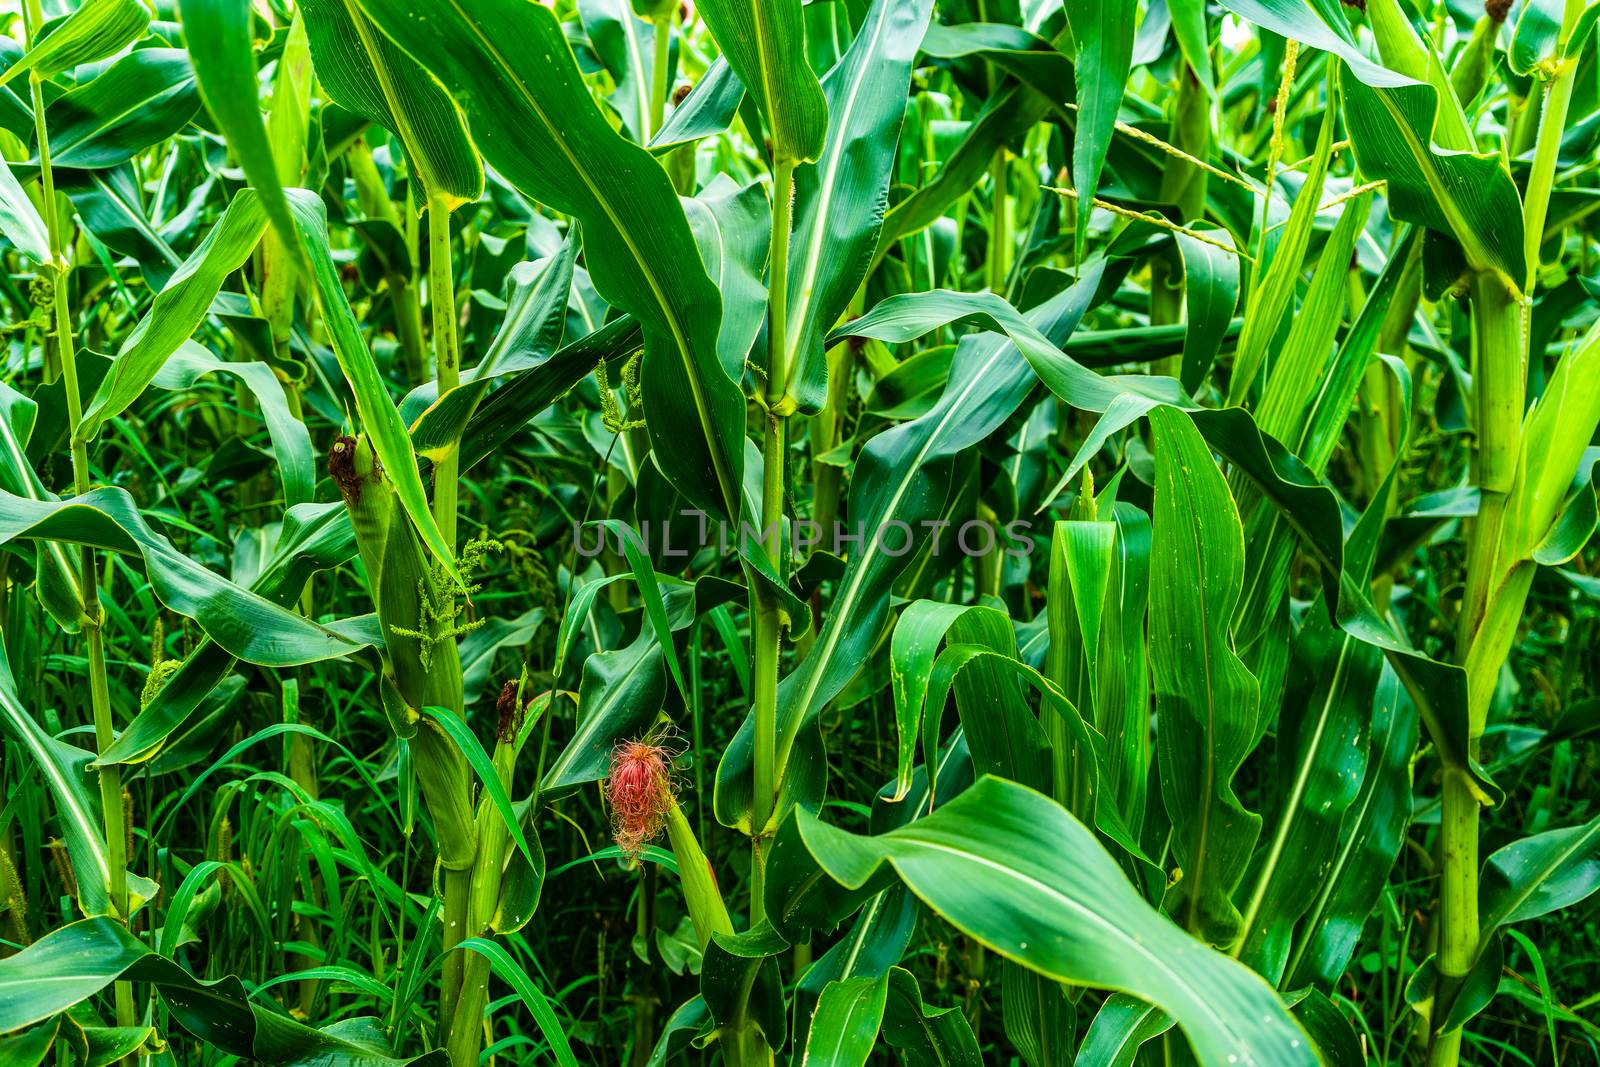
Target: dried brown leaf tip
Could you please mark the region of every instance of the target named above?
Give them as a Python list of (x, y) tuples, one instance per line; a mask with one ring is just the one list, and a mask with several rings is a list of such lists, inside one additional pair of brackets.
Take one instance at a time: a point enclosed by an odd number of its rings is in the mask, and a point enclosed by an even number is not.
[(496, 707), (499, 717), (497, 729), (497, 741), (508, 744), (514, 741), (522, 726), (527, 708), (532, 704), (535, 696), (531, 693), (526, 694), (519, 705), (518, 692), (521, 685), (520, 679), (512, 678), (505, 682), (497, 699)]
[(356, 437), (345, 435), (336, 439), (330, 449), (328, 459), (329, 474), (348, 505), (358, 505), (361, 497), (361, 477), (355, 466), (357, 442)]

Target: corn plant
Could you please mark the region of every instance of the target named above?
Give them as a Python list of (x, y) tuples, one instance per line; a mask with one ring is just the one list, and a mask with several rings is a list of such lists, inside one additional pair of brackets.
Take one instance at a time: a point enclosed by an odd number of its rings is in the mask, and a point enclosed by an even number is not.
[(1600, 46), (1600, 3), (1555, 0), (715, 0), (19, 0), (0, 15), (0, 1064), (841, 1064), (1551, 1066), (1600, 1062), (1600, 733)]

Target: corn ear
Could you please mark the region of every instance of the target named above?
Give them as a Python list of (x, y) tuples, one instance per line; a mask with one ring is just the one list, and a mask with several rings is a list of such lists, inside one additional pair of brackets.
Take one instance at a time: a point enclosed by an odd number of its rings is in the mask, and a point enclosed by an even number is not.
[(438, 608), (453, 597), (427, 562), (414, 528), (400, 507), (393, 488), (365, 437), (340, 437), (330, 451), (329, 468), (349, 511), (384, 637), (394, 693), (401, 707), (389, 706), (390, 720), (410, 727), (409, 739), (415, 766), (438, 835), (441, 860), (448, 870), (469, 868), (476, 852), (476, 829), (471, 800), (471, 779), (466, 760), (451, 740), (435, 726), (419, 718), (416, 708), (439, 705), (461, 713), (464, 703), (460, 662), (455, 642), (448, 630), (447, 612)]
[(667, 829), (669, 841), (677, 861), (685, 901), (701, 947), (708, 945), (714, 934), (732, 935), (734, 930), (713, 870), (681, 808), (674, 799), (670, 805), (667, 815)]

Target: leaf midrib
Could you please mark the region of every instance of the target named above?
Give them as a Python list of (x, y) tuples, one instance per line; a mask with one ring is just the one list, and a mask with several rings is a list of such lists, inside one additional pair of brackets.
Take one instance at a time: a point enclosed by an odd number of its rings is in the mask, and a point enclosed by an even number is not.
[[(845, 106), (829, 125), (828, 143), (825, 148), (826, 168), (819, 189), (819, 198), (807, 247), (796, 312), (790, 319), (786, 344), (787, 351), (794, 353), (813, 313), (812, 305), (830, 209), (844, 155), (844, 137), (861, 96), (871, 63), (861, 62), (855, 72), (856, 76), (845, 99)], [(867, 53), (874, 54), (885, 33), (889, 19), (885, 16), (880, 18)], [(863, 43), (858, 40), (851, 45), (851, 53)]]
[[(1209, 1019), (1219, 1031), (1239, 1041), (1245, 1064), (1257, 1062), (1248, 1050), (1248, 1046), (1231, 1026), (1227, 1017), (1213, 1009), (1208, 998), (1200, 995), (1179, 972), (1172, 969), (1163, 958), (1119, 926), (1067, 894), (1018, 868), (999, 863), (984, 856), (920, 836), (913, 832), (896, 834), (902, 840), (912, 841), (921, 847), (955, 856), (980, 865), (1021, 883), (1058, 902), (1066, 909), (1085, 918), (1147, 962), (1151, 969), (1165, 976), (1175, 988), (1188, 994), (1194, 1008)], [(994, 950), (1010, 958), (1010, 952), (998, 945), (990, 945)], [(1050, 975), (1058, 980), (1068, 980), (1059, 975)], [(1140, 996), (1130, 990), (1130, 995)]]
[[(684, 366), (710, 453), (724, 500), (724, 508), (733, 515), (737, 515), (739, 498), (726, 465), (721, 442), (715, 439), (702, 381), (696, 373), (685, 329), (666, 297), (666, 291), (636, 242), (588, 172), (581, 164), (533, 94), (516, 77), (508, 77), (507, 81), (523, 99), (551, 135), (551, 139), (628, 249), (653, 295), (672, 334)], [(458, 0), (445, 0), (460, 21), (501, 69), (509, 75), (513, 69), (506, 58), (462, 8)]]

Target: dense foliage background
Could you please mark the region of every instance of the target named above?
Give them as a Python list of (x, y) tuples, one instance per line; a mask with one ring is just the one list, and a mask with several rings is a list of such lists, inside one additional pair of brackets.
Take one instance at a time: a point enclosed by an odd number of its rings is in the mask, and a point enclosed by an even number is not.
[(138, 0), (14, 0), (0, 5), (0, 333), (0, 1063), (743, 1064), (1576, 1064), (1600, 1062), (1600, 850), (1595, 431), (1600, 418), (1599, 5), (1578, 0), (1220, 0)]

